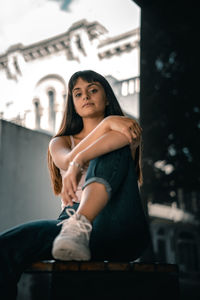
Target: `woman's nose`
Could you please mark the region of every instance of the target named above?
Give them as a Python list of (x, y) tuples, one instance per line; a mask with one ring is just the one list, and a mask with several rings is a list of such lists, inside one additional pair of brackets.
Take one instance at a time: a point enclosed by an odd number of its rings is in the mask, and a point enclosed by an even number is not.
[(84, 94), (86, 95), (83, 95), (83, 100), (88, 100), (89, 99), (89, 95), (88, 94)]

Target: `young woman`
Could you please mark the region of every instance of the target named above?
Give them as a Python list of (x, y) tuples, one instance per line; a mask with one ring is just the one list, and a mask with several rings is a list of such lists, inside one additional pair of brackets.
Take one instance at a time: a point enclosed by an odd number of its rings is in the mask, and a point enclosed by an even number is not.
[(148, 245), (150, 238), (148, 225), (141, 202), (138, 186), (142, 184), (141, 157), (141, 128), (137, 122), (124, 116), (110, 85), (104, 77), (93, 71), (88, 70), (74, 73), (69, 82), (67, 105), (59, 131), (55, 137), (49, 142), (48, 161), (54, 193), (61, 196), (62, 210), (58, 220), (47, 220), (31, 222), (13, 228), (0, 235), (0, 293), (6, 295), (7, 299), (15, 299), (16, 293), (16, 284), (25, 268), (34, 261), (45, 259), (76, 260), (134, 260), (139, 257)]

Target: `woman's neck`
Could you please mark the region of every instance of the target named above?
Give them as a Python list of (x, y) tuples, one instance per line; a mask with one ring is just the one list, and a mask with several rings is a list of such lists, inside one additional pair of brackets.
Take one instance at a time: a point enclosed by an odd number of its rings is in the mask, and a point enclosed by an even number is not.
[(98, 118), (83, 118), (83, 128), (81, 132), (80, 133), (81, 138), (83, 138), (87, 136), (95, 127), (96, 129), (96, 127), (104, 118), (105, 117), (100, 117)]

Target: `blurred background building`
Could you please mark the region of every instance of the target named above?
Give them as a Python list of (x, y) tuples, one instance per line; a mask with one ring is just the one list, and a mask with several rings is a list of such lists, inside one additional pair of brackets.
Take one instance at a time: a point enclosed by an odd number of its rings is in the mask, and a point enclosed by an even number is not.
[[(0, 95), (1, 100), (0, 105), (0, 111), (2, 118), (31, 129), (42, 130), (53, 134), (57, 131), (60, 125), (66, 100), (67, 88), (68, 80), (75, 71), (86, 69), (93, 69), (108, 78), (112, 85), (124, 112), (138, 119), (139, 115), (139, 54), (140, 30), (137, 28), (114, 37), (109, 37), (108, 32), (104, 26), (97, 22), (89, 22), (85, 19), (75, 23), (69, 28), (67, 32), (25, 47), (21, 44), (14, 45), (9, 48), (6, 53), (0, 56), (0, 80), (1, 84)], [(131, 60), (132, 62), (131, 68), (127, 68)]]

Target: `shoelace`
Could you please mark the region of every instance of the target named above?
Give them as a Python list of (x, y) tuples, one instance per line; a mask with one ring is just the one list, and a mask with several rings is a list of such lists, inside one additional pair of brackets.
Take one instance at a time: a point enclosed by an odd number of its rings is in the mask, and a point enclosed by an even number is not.
[(89, 239), (89, 233), (92, 229), (92, 225), (89, 222), (81, 220), (76, 218), (76, 212), (74, 209), (70, 208), (66, 209), (66, 211), (70, 218), (66, 219), (65, 219), (57, 224), (57, 226), (63, 224), (63, 226), (61, 232), (63, 233), (68, 231), (67, 225), (66, 227), (65, 224), (69, 224), (70, 223), (74, 225), (76, 225), (70, 228), (70, 231), (73, 232), (77, 233), (78, 232), (82, 232), (86, 233), (87, 239)]

